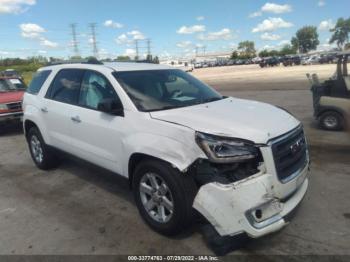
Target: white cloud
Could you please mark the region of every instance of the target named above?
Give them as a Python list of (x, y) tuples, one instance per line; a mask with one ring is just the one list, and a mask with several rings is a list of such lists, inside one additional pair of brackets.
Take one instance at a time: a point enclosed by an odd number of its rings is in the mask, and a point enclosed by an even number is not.
[(183, 41), (176, 44), (176, 46), (180, 48), (187, 48), (191, 46), (192, 44), (192, 42), (190, 41)]
[(21, 33), (22, 37), (27, 38), (35, 39), (40, 38), (42, 33), (46, 32), (46, 30), (40, 26), (36, 24), (28, 23), (26, 24), (22, 24), (20, 25)]
[(318, 2), (318, 6), (321, 7), (325, 6), (326, 4), (327, 3), (323, 0), (321, 0)]
[(131, 36), (134, 40), (144, 40), (145, 38), (145, 36), (141, 32), (137, 30), (133, 30), (133, 31), (127, 33), (127, 35)]
[(266, 19), (261, 23), (256, 26), (252, 31), (253, 33), (262, 32), (274, 31), (280, 28), (289, 28), (295, 25), (292, 24), (292, 23), (284, 21), (282, 18), (269, 18), (267, 19)]
[(124, 54), (125, 56), (134, 57), (136, 55), (136, 51), (133, 49), (126, 49)]
[(26, 11), (28, 7), (28, 6), (32, 6), (36, 4), (36, 0), (0, 0), (0, 15), (1, 13), (8, 14), (18, 14)]
[(135, 40), (143, 40), (147, 38), (144, 35), (144, 34), (137, 30), (133, 30), (133, 31), (128, 32), (120, 35), (115, 39), (116, 43), (120, 45), (125, 45), (125, 44), (129, 45), (133, 43), (134, 43)]
[(43, 55), (47, 54), (47, 51), (45, 50), (40, 50), (39, 49), (38, 54), (42, 54)]
[(283, 46), (291, 43), (290, 42), (289, 40), (283, 40), (279, 42), (278, 45), (279, 46)]
[(200, 16), (196, 17), (197, 22), (198, 21), (202, 21), (205, 20), (205, 17), (203, 16)]
[(333, 19), (327, 19), (329, 20), (325, 20), (321, 22), (318, 28), (319, 30), (323, 31), (327, 31), (331, 29), (332, 27), (333, 29), (335, 25), (332, 20)]
[(249, 17), (249, 18), (253, 18), (258, 17), (263, 15), (263, 13), (271, 13), (280, 14), (290, 12), (292, 11), (292, 6), (287, 4), (281, 5), (267, 2), (266, 4), (262, 6), (260, 10), (250, 14)]
[(208, 34), (204, 35), (205, 34), (200, 34), (198, 37), (199, 40), (207, 41), (224, 40), (228, 40), (233, 38), (232, 32), (230, 29), (226, 28), (225, 28), (221, 30), (216, 32), (209, 32)]
[(251, 13), (249, 16), (249, 18), (253, 18), (257, 17), (262, 16), (262, 12), (260, 11), (256, 11), (258, 12)]
[(202, 32), (206, 31), (206, 27), (203, 25), (195, 25), (191, 26), (188, 26), (190, 27), (184, 26), (183, 26), (177, 30), (177, 33), (180, 34), (191, 34), (195, 33)]
[(119, 36), (116, 38), (117, 45), (118, 44), (122, 45), (123, 44), (127, 44), (131, 42), (133, 40), (130, 40), (126, 34), (123, 34)]
[(272, 41), (274, 41), (278, 40), (282, 37), (279, 35), (266, 32), (265, 33), (261, 35), (261, 39), (263, 40)]
[(261, 11), (271, 13), (279, 14), (283, 13), (290, 12), (292, 11), (292, 7), (289, 5), (288, 4), (282, 5), (277, 4), (273, 3), (266, 3), (261, 9)]
[(115, 22), (112, 20), (107, 20), (104, 22), (104, 26), (106, 27), (115, 28), (119, 29), (124, 27), (123, 26), (121, 23)]
[(58, 43), (50, 41), (44, 38), (42, 39), (41, 40), (40, 45), (48, 48), (56, 48), (58, 47)]
[(21, 30), (21, 35), (22, 37), (34, 40), (39, 41), (40, 45), (44, 47), (51, 48), (55, 48), (59, 46), (58, 43), (54, 42), (49, 40), (45, 37), (43, 35), (46, 31), (44, 28), (37, 24), (29, 23), (25, 23), (27, 24), (22, 24), (19, 26)]
[(95, 41), (91, 36), (88, 40), (89, 45), (90, 44), (94, 44)]

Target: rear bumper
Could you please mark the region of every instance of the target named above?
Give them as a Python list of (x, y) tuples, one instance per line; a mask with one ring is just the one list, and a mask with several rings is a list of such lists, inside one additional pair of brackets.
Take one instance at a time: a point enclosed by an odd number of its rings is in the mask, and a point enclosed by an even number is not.
[(285, 218), (298, 206), (303, 199), (307, 191), (309, 182), (307, 177), (309, 165), (293, 180), (288, 183), (295, 183), (295, 191), (285, 199), (278, 199), (274, 190), (274, 180), (272, 175), (262, 172), (245, 180), (228, 186), (224, 186), (216, 183), (207, 184), (201, 188), (194, 201), (194, 208), (200, 212), (214, 227), (221, 236), (232, 236), (245, 233), (252, 238), (258, 238), (279, 230), (288, 224)]
[(19, 112), (15, 112), (0, 114), (0, 122), (19, 121), (21, 121), (23, 117), (23, 112), (21, 111)]

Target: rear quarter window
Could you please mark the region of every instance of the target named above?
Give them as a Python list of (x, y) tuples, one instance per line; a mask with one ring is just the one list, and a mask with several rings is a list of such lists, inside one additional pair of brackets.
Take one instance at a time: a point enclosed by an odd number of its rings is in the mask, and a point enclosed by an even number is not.
[(35, 95), (39, 93), (43, 85), (49, 76), (51, 72), (51, 70), (42, 70), (44, 71), (40, 71), (35, 74), (27, 90), (27, 93), (33, 94)]

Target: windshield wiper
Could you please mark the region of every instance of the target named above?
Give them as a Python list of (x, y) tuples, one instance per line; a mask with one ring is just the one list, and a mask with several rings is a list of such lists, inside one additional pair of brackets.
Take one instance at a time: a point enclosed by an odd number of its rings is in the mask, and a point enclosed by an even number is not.
[(224, 99), (224, 97), (211, 97), (213, 98), (208, 98), (201, 101), (202, 103), (206, 103), (218, 101)]
[(156, 111), (169, 110), (179, 108), (184, 106), (179, 106), (169, 105), (171, 106), (166, 106), (153, 110), (150, 111)]

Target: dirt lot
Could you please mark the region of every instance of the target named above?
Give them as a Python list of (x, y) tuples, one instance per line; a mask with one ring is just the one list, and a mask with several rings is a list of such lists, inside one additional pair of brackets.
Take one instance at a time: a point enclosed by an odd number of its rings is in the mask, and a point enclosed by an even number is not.
[[(187, 233), (175, 238), (166, 238), (155, 233), (144, 224), (138, 214), (131, 195), (124, 180), (92, 166), (67, 159), (59, 169), (49, 172), (42, 172), (35, 168), (28, 153), (25, 141), (19, 127), (13, 126), (4, 131), (0, 138), (0, 254), (164, 254), (213, 254), (205, 244), (199, 227), (195, 227)], [(246, 66), (202, 69), (193, 73), (226, 95), (268, 102), (285, 107), (298, 117), (304, 123), (311, 149), (312, 167), (310, 189), (296, 216), (289, 226), (280, 232), (254, 241), (234, 254), (350, 254), (350, 136), (346, 133), (332, 133), (318, 130), (312, 118), (311, 96), (308, 83), (305, 77), (306, 72), (316, 72), (323, 79), (331, 75), (335, 69), (334, 65), (261, 69), (256, 66)]]

